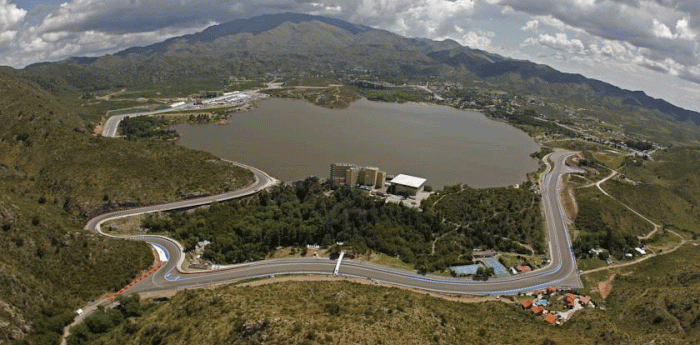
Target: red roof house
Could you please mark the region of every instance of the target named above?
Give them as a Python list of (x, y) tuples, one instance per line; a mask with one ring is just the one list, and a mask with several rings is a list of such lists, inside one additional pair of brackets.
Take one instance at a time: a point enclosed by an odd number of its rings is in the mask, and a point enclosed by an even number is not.
[(586, 296), (581, 298), (580, 298), (579, 302), (582, 306), (586, 306), (590, 303), (591, 299), (591, 297), (590, 296)]
[(547, 314), (545, 317), (545, 322), (549, 323), (550, 324), (555, 324), (557, 320), (557, 317), (553, 314)]
[(572, 308), (574, 306), (575, 302), (575, 297), (573, 294), (569, 293), (567, 293), (565, 298), (564, 300), (564, 304), (568, 307)]
[(531, 309), (531, 310), (534, 315), (542, 315), (544, 311), (544, 308), (540, 306), (537, 306)]
[(533, 301), (531, 300), (525, 300), (521, 301), (521, 306), (525, 309), (530, 309), (533, 305)]
[(547, 287), (546, 290), (547, 293), (550, 294), (557, 292), (557, 288), (553, 287)]
[(530, 272), (532, 270), (531, 267), (524, 265), (520, 266), (517, 266), (516, 269), (519, 273), (523, 273)]

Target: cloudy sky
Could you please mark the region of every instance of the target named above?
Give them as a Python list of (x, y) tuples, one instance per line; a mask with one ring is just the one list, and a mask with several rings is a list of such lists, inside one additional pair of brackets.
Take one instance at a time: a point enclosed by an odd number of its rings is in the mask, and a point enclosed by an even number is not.
[(633, 90), (642, 90), (655, 97), (661, 97), (681, 106), (700, 111), (700, 1), (696, 0), (323, 0), (255, 0), (233, 1), (193, 0), (69, 0), (0, 0), (0, 64), (20, 68), (35, 62), (59, 60), (71, 56), (96, 56), (197, 31), (214, 24), (265, 13), (296, 12), (324, 15), (391, 31), (406, 36), (439, 39), (451, 38), (465, 45), (513, 57), (548, 64), (563, 71), (578, 73)]

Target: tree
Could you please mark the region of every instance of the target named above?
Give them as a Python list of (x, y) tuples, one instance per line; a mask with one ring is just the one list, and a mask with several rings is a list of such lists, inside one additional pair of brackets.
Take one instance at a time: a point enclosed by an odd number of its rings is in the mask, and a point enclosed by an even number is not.
[(491, 275), (492, 277), (495, 273), (494, 268), (492, 267), (486, 267), (480, 266), (477, 270), (476, 275), (475, 273), (475, 278), (480, 279), (487, 280)]

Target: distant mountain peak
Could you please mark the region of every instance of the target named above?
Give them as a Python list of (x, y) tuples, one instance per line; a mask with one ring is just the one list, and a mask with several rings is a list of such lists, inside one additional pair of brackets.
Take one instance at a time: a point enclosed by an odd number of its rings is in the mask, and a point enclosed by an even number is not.
[(189, 43), (206, 42), (211, 42), (219, 38), (244, 33), (251, 33), (255, 35), (274, 29), (285, 23), (292, 23), (296, 24), (314, 21), (317, 21), (340, 28), (353, 34), (356, 34), (372, 30), (372, 28), (367, 26), (354, 24), (342, 20), (320, 16), (305, 14), (287, 12), (278, 14), (267, 14), (245, 19), (238, 19), (225, 23), (212, 26), (198, 33), (183, 36), (174, 38), (158, 43), (144, 47), (134, 47), (114, 54), (118, 56), (139, 55), (149, 55), (166, 51), (168, 47), (176, 42), (184, 40)]

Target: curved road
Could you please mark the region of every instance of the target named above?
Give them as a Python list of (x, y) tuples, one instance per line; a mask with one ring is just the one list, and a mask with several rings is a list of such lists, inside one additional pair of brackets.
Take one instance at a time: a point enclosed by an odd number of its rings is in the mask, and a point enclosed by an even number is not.
[[(341, 276), (365, 278), (393, 285), (449, 294), (488, 295), (511, 295), (551, 286), (563, 288), (582, 288), (566, 224), (559, 191), (562, 175), (571, 172), (564, 162), (574, 152), (556, 152), (550, 156), (555, 165), (541, 179), (543, 205), (550, 249), (550, 262), (546, 267), (527, 273), (501, 278), (494, 278), (487, 281), (479, 281), (430, 275), (419, 275), (412, 271), (395, 269), (347, 259), (343, 260), (339, 272)], [(127, 293), (146, 293), (183, 288), (223, 284), (239, 280), (283, 274), (309, 274), (332, 275), (336, 264), (336, 260), (310, 258), (266, 260), (232, 266), (225, 269), (194, 273), (183, 272), (181, 268), (184, 257), (181, 245), (174, 240), (160, 236), (143, 235), (121, 237), (150, 243), (165, 252), (169, 259), (158, 271), (129, 289)], [(192, 207), (247, 196), (269, 187), (278, 182), (257, 168), (237, 164), (254, 172), (257, 182), (246, 188), (225, 194), (111, 213), (99, 216), (89, 221), (85, 228), (110, 237), (101, 231), (100, 224), (110, 220), (147, 213)]]

